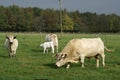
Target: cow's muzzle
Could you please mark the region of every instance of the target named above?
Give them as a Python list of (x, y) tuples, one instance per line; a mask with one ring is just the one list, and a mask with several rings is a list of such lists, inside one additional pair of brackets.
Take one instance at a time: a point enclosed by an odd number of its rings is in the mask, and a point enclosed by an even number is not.
[(13, 44), (13, 42), (10, 42), (10, 44)]
[(60, 65), (59, 62), (58, 64), (57, 62), (56, 65), (59, 69)]

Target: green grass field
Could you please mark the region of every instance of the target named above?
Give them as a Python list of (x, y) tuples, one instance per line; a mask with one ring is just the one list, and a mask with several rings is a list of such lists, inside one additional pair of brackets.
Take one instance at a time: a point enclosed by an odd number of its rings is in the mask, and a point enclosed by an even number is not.
[[(103, 68), (100, 59), (100, 67), (98, 68), (96, 68), (96, 61), (93, 57), (91, 60), (85, 59), (85, 68), (82, 68), (80, 63), (75, 64), (71, 64), (71, 67), (68, 69), (65, 68), (65, 66), (58, 68), (55, 66), (55, 60), (52, 56), (53, 54), (51, 53), (43, 54), (43, 49), (38, 45), (42, 42), (44, 42), (44, 39), (46, 34), (30, 33), (0, 33), (0, 80), (120, 80), (120, 34), (63, 34), (62, 36), (59, 34), (57, 34), (59, 38), (59, 53), (67, 43), (70, 40), (74, 38), (86, 38), (101, 37), (107, 47), (111, 49), (115, 49), (115, 51), (110, 53), (109, 52), (105, 52), (106, 56), (105, 61), (106, 65), (107, 66)], [(19, 46), (17, 52), (16, 57), (12, 58), (8, 58), (8, 54), (5, 47), (4, 46), (4, 42), (6, 38), (6, 34), (10, 34), (17, 35), (17, 39), (19, 40)]]

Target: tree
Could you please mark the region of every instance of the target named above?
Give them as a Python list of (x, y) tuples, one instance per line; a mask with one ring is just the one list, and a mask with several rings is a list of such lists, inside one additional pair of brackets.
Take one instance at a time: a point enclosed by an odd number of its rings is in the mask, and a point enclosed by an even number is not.
[(0, 31), (39, 31), (37, 32), (46, 31), (50, 31), (48, 32), (56, 31), (60, 31), (61, 29), (65, 31), (69, 31), (86, 32), (120, 32), (120, 16), (119, 16), (115, 14), (107, 14), (109, 15), (103, 14), (98, 14), (89, 12), (81, 13), (77, 10), (76, 11), (68, 12), (65, 8), (62, 12), (62, 27), (60, 27), (59, 22), (59, 10), (49, 9), (42, 9), (35, 7), (32, 8), (30, 7), (23, 8), (15, 5), (11, 5), (13, 6), (3, 7), (5, 6), (0, 6)]
[(26, 21), (26, 25), (27, 31), (32, 31), (32, 23), (33, 25), (32, 21), (33, 23), (34, 14), (33, 9), (29, 7), (28, 8), (24, 8), (24, 14)]
[(37, 17), (33, 20), (33, 24), (34, 28), (37, 32), (41, 32), (44, 26), (45, 26), (45, 22), (42, 16), (38, 17)]
[(76, 11), (69, 13), (69, 16), (73, 19), (74, 23), (74, 31), (81, 32), (85, 32), (84, 25), (82, 21), (82, 19), (81, 15), (77, 9)]
[(65, 31), (68, 31), (73, 30), (74, 23), (72, 19), (66, 14), (68, 13), (63, 13), (63, 19), (62, 17), (63, 21), (63, 25), (62, 29)]
[(7, 28), (7, 16), (5, 14), (5, 7), (1, 6), (0, 7), (0, 31), (5, 31)]
[(56, 12), (52, 9), (45, 9), (47, 10), (43, 10), (41, 13), (41, 17), (42, 15), (45, 22), (44, 30), (48, 31), (57, 30), (58, 28), (58, 24), (59, 18)]

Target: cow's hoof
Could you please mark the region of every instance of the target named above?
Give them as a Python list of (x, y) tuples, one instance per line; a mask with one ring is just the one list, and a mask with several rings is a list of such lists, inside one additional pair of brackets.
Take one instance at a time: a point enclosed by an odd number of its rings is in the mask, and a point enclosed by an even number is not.
[(70, 68), (70, 67), (69, 63), (66, 68), (66, 69)]

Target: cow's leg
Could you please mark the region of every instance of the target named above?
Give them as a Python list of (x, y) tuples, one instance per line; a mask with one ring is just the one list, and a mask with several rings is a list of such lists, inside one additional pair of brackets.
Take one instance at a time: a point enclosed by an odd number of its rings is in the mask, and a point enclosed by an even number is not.
[(11, 58), (11, 52), (9, 52), (9, 58)]
[(105, 55), (103, 54), (101, 55), (103, 67), (105, 67)]
[(12, 49), (11, 53), (11, 57), (15, 56), (14, 55), (14, 51)]
[(44, 48), (44, 52), (42, 53), (45, 53), (46, 49), (47, 48)]
[(54, 47), (55, 47), (57, 53), (58, 51), (58, 46), (55, 45)]
[(10, 51), (9, 53), (9, 57), (14, 57), (16, 53), (16, 51), (12, 50), (14, 51)]
[(70, 66), (70, 63), (68, 63), (66, 68), (67, 70)]
[(83, 56), (81, 56), (81, 60), (82, 68), (84, 68), (84, 61), (85, 57)]
[(16, 54), (15, 56), (16, 52), (17, 51), (13, 51), (13, 56), (16, 57)]
[(99, 59), (98, 55), (95, 56), (96, 62), (96, 67), (99, 67)]
[(10, 58), (14, 56), (13, 52), (10, 52), (9, 56)]
[(13, 57), (12, 56), (12, 51), (9, 50), (8, 55), (9, 53), (9, 58)]
[(46, 48), (47, 54), (48, 52), (48, 48)]
[(52, 53), (54, 53), (54, 47), (50, 47), (52, 48)]

